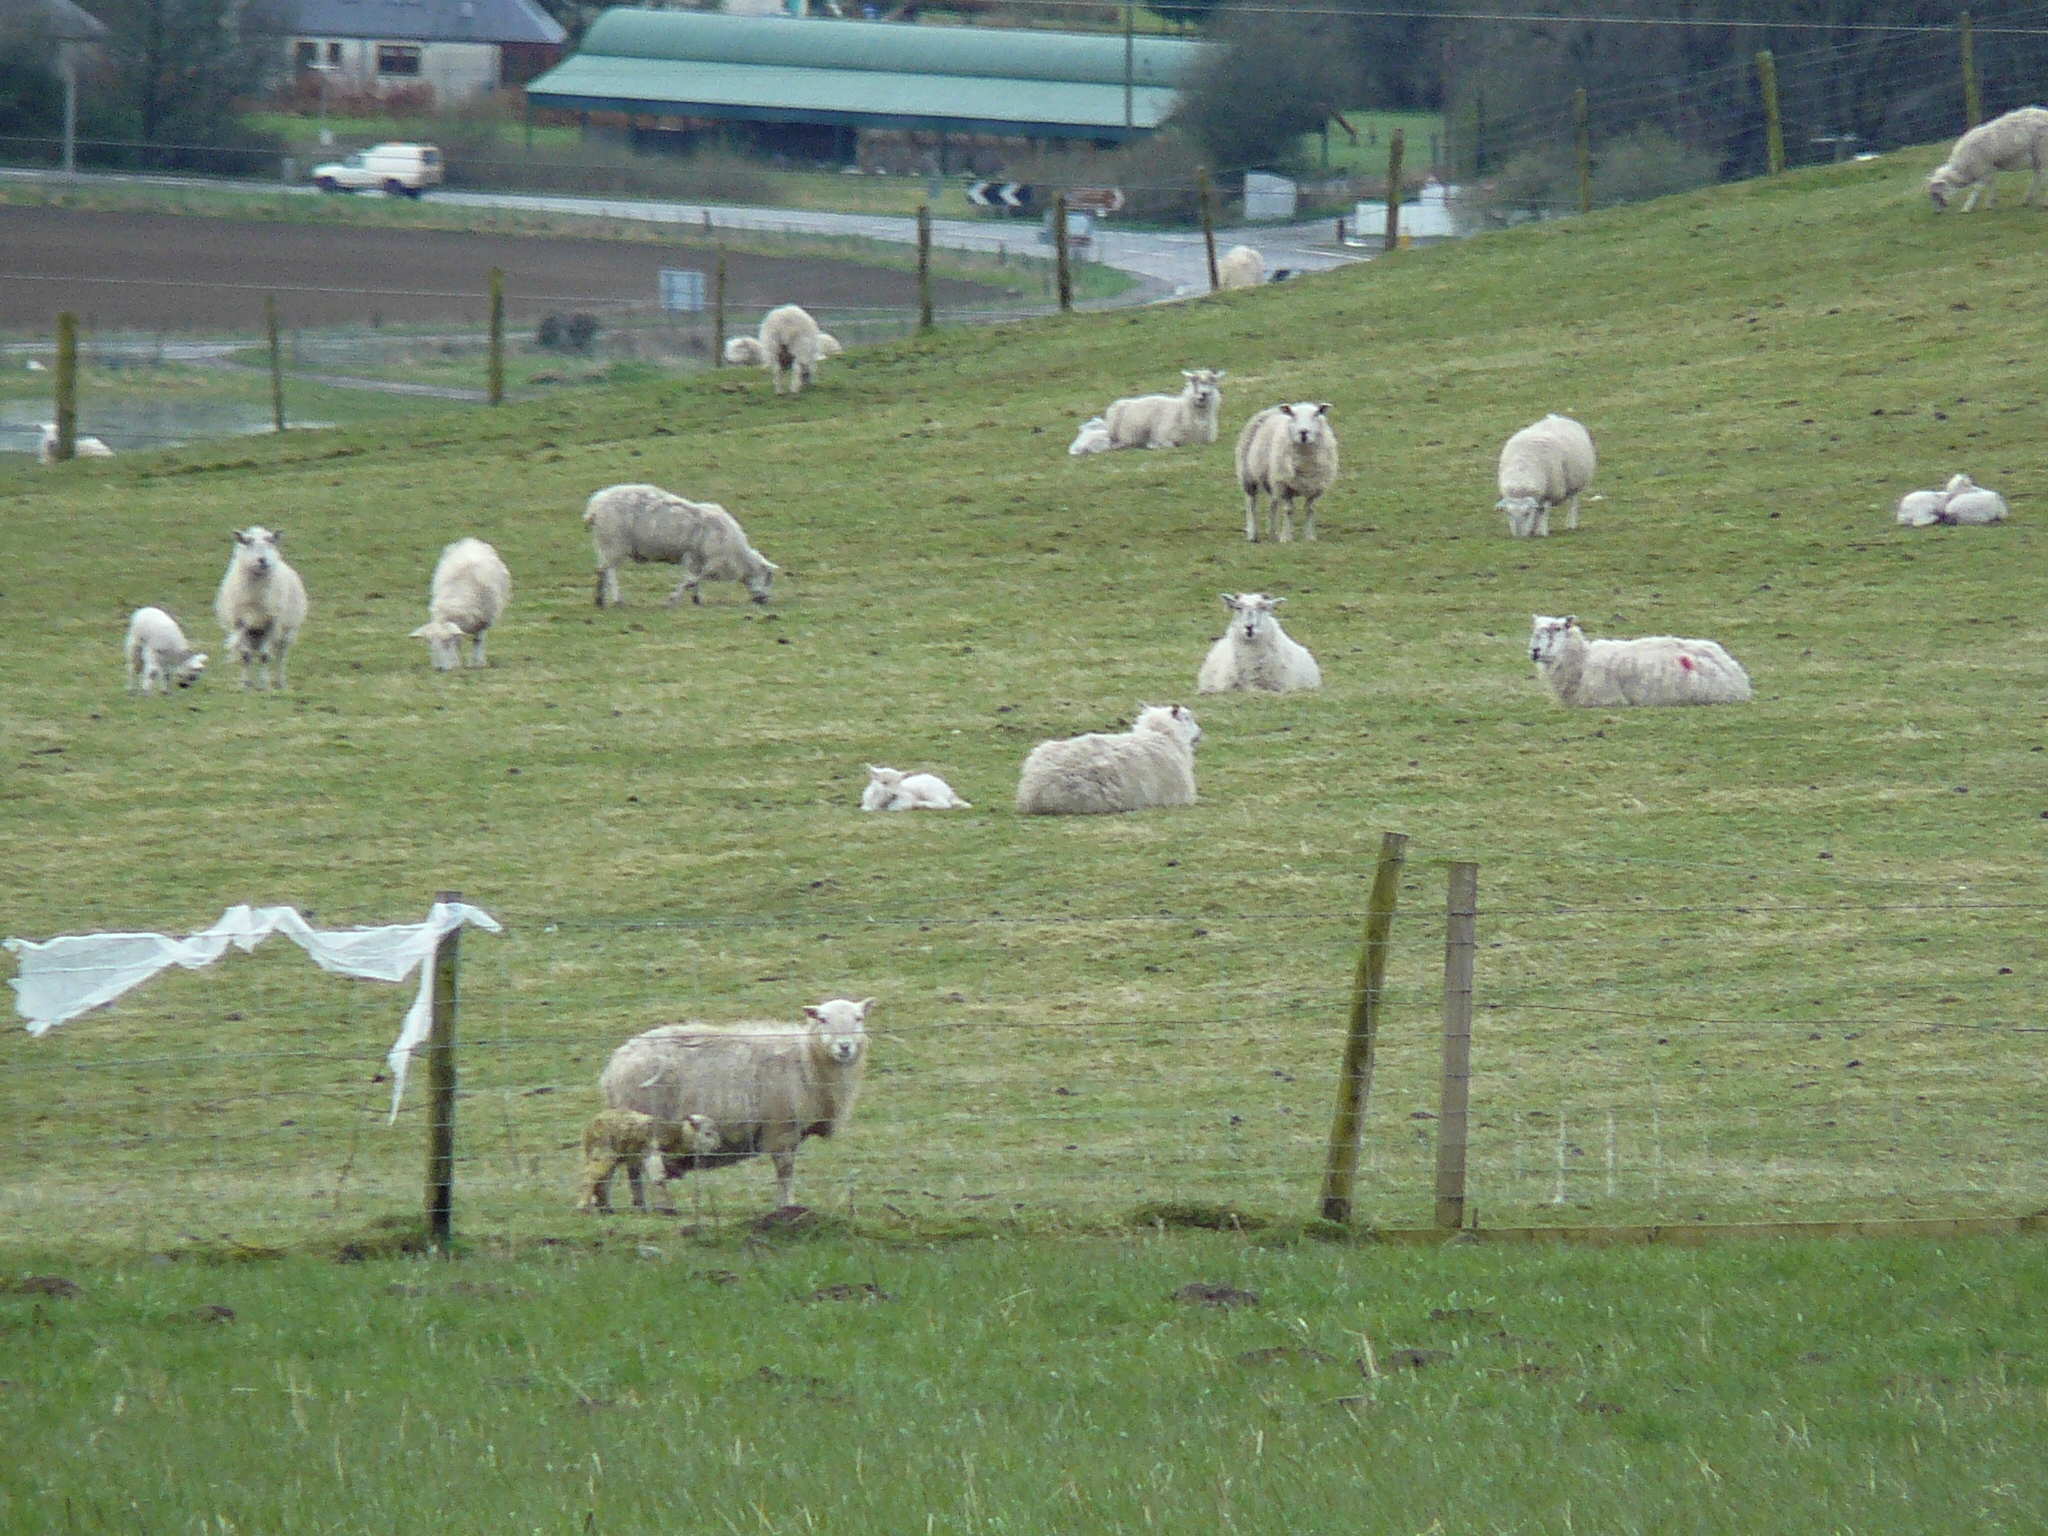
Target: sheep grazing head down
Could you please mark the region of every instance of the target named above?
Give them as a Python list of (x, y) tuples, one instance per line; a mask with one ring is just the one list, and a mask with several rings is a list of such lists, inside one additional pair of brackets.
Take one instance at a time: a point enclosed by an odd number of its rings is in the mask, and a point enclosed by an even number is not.
[(750, 570), (743, 581), (753, 603), (765, 604), (769, 601), (774, 578), (781, 568), (763, 557), (756, 568)]
[(1186, 381), (1185, 394), (1199, 410), (1208, 410), (1220, 400), (1219, 382), (1225, 375), (1225, 370), (1198, 369), (1194, 370), (1183, 370), (1183, 376)]
[(1288, 439), (1301, 446), (1313, 445), (1326, 431), (1326, 420), (1330, 407), (1329, 403), (1301, 402), (1280, 407), (1287, 420)]
[(813, 1045), (833, 1064), (842, 1067), (851, 1067), (863, 1058), (867, 1038), (862, 1024), (875, 999), (869, 998), (858, 1002), (841, 999), (829, 1000), (803, 1010), (810, 1021), (810, 1034)]
[(176, 669), (172, 676), (173, 680), (180, 689), (188, 688), (198, 681), (208, 661), (208, 656), (204, 653), (196, 653), (186, 658)]
[(423, 638), (428, 643), (431, 667), (437, 671), (448, 671), (457, 667), (460, 659), (459, 644), (464, 632), (451, 621), (439, 620), (428, 623), (411, 632), (409, 638)]
[(233, 535), (236, 546), (234, 553), (235, 564), (249, 576), (258, 579), (267, 577), (279, 562), (278, 547), (282, 532), (269, 530), (258, 525), (237, 532)]
[(1507, 513), (1511, 519), (1532, 519), (1543, 508), (1539, 498), (1532, 496), (1520, 496), (1518, 497), (1504, 497), (1497, 501), (1496, 510)]
[(1553, 660), (1561, 653), (1569, 636), (1577, 627), (1578, 622), (1575, 616), (1557, 617), (1535, 615), (1530, 642), (1530, 655), (1532, 662), (1540, 665)]
[(1926, 187), (1934, 210), (1938, 212), (1944, 211), (1953, 195), (1957, 182), (1944, 165), (1931, 175)]
[(1260, 593), (1224, 594), (1221, 599), (1233, 615), (1231, 629), (1246, 643), (1254, 642), (1271, 619), (1275, 609), (1287, 600), (1283, 598), (1269, 598)]

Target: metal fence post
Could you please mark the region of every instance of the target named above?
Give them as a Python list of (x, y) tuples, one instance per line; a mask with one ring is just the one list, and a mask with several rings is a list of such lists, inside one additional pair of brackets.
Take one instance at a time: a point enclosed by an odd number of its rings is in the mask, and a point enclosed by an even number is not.
[[(453, 1156), (456, 1086), (455, 1036), (458, 992), (460, 927), (440, 938), (433, 959), (434, 970), (431, 1024), (426, 1047), (429, 1076), (426, 1211), (429, 1243), (444, 1254), (449, 1247), (452, 1224)], [(437, 903), (448, 904), (461, 901), (461, 892), (445, 891), (438, 894)]]
[(1443, 1003), (1440, 1097), (1435, 1193), (1435, 1223), (1440, 1228), (1461, 1229), (1465, 1220), (1470, 1056), (1478, 864), (1461, 861), (1450, 866), (1448, 881), (1445, 971)]
[(76, 343), (77, 321), (74, 312), (60, 312), (56, 317), (57, 332), (54, 376), (56, 441), (53, 455), (58, 462), (74, 458), (76, 443), (76, 372), (77, 360)]
[(1384, 833), (1368, 910), (1364, 939), (1355, 974), (1347, 1036), (1331, 1133), (1320, 1209), (1323, 1219), (1348, 1224), (1352, 1211), (1352, 1196), (1364, 1116), (1368, 1103), (1388, 944), (1405, 856), (1406, 834)]
[(1772, 50), (1764, 49), (1755, 54), (1755, 64), (1763, 99), (1766, 133), (1768, 167), (1771, 175), (1781, 174), (1785, 167), (1784, 150), (1775, 64)]
[(1396, 126), (1390, 136), (1387, 181), (1386, 218), (1384, 250), (1390, 253), (1398, 249), (1401, 188), (1405, 142), (1404, 130)]

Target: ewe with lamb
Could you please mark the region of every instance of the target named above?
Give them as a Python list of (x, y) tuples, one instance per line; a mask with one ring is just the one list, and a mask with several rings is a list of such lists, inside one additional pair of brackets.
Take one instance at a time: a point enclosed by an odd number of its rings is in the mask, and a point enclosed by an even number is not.
[(1120, 449), (1162, 449), (1214, 443), (1218, 435), (1218, 419), (1222, 398), (1219, 386), (1225, 370), (1183, 370), (1184, 388), (1178, 396), (1159, 395), (1119, 398), (1103, 414), (1084, 423), (1067, 451), (1074, 457)]
[(787, 379), (791, 395), (799, 394), (804, 384), (816, 382), (818, 362), (841, 353), (842, 346), (833, 336), (820, 330), (812, 316), (799, 306), (790, 303), (771, 310), (763, 319), (757, 337), (734, 337), (725, 344), (724, 361), (733, 365), (765, 367), (771, 374), (776, 394), (782, 393)]

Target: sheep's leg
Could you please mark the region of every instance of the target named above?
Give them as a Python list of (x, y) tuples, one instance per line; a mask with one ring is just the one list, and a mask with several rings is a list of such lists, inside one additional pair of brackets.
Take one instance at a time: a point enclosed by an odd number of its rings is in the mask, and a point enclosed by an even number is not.
[(584, 1193), (578, 1207), (579, 1212), (608, 1214), (610, 1210), (609, 1189), (613, 1168), (612, 1160), (608, 1158), (601, 1160), (586, 1156), (582, 1169)]
[(1316, 537), (1314, 516), (1316, 497), (1308, 497), (1304, 505), (1304, 532), (1303, 536), (1305, 541), (1315, 541)]
[(472, 638), (472, 648), (469, 665), (474, 668), (482, 668), (488, 665), (485, 650), (485, 632), (479, 631)]
[(1966, 214), (1972, 212), (1977, 203), (1980, 193), (1989, 187), (1990, 195), (1986, 200), (1987, 209), (1992, 206), (1995, 200), (1995, 181), (1990, 183), (1974, 183), (1970, 187), (1961, 211)]
[(138, 658), (131, 657), (128, 662), (128, 678), (125, 690), (130, 693), (147, 692), (146, 675)]
[(621, 1159), (626, 1169), (630, 1187), (632, 1203), (635, 1210), (643, 1212), (647, 1209), (643, 1179), (643, 1171), (640, 1159), (630, 1157)]
[(2037, 195), (2042, 189), (2044, 178), (2048, 178), (2048, 165), (2036, 165), (2028, 190), (2022, 201), (2023, 206), (2036, 203)]
[(641, 1166), (644, 1177), (654, 1185), (654, 1190), (651, 1207), (658, 1215), (675, 1215), (676, 1211), (668, 1189), (668, 1179), (665, 1158), (660, 1149), (656, 1148), (647, 1154)]
[(1257, 492), (1247, 492), (1246, 497), (1246, 525), (1245, 530), (1247, 541), (1255, 543), (1259, 541), (1259, 535), (1257, 517)]
[(1567, 517), (1565, 526), (1568, 531), (1576, 531), (1579, 526), (1580, 496), (1575, 494), (1569, 499)]
[(772, 1150), (770, 1154), (775, 1168), (778, 1190), (778, 1208), (786, 1208), (793, 1204), (793, 1173), (795, 1148)]
[(693, 604), (702, 605), (700, 586), (703, 574), (701, 568), (687, 562), (683, 564), (684, 578), (673, 590), (668, 600), (668, 606), (673, 606), (679, 602), (686, 591), (690, 594)]
[(290, 641), (281, 637), (277, 642), (274, 656), (273, 687), (276, 691), (286, 688), (286, 658)]
[(1275, 542), (1292, 542), (1294, 537), (1294, 496), (1291, 491), (1274, 497), (1272, 503), (1274, 514)]
[(1549, 531), (1549, 504), (1541, 503), (1532, 516), (1532, 536), (1547, 538)]

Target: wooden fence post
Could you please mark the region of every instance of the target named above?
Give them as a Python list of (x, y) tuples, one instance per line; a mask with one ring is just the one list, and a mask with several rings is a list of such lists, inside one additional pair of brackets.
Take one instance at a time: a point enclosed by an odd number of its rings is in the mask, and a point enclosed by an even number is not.
[(1470, 1056), (1478, 864), (1459, 861), (1450, 865), (1448, 883), (1445, 970), (1443, 1001), (1440, 1100), (1436, 1174), (1435, 1224), (1441, 1228), (1460, 1229), (1465, 1221)]
[(1211, 185), (1207, 166), (1198, 166), (1197, 171), (1197, 185), (1210, 291), (1215, 293), (1220, 288), (1214, 228)]
[(713, 320), (713, 368), (723, 367), (726, 336), (726, 311), (727, 255), (722, 243), (717, 249), (715, 268)]
[(1756, 52), (1755, 63), (1762, 95), (1766, 130), (1768, 167), (1771, 175), (1781, 174), (1785, 167), (1784, 149), (1774, 57), (1770, 49)]
[(1582, 215), (1591, 212), (1589, 105), (1586, 89), (1580, 88), (1575, 91), (1574, 104), (1575, 146), (1579, 204), (1579, 210)]
[(1960, 53), (1966, 130), (1979, 126), (1982, 120), (1980, 87), (1974, 57), (1974, 34), (1969, 10), (1962, 10), (1959, 15)]
[(1398, 249), (1401, 194), (1401, 181), (1405, 148), (1404, 130), (1398, 127), (1390, 134), (1386, 207), (1386, 218), (1384, 250), (1389, 253)]
[(1348, 1224), (1352, 1211), (1352, 1196), (1364, 1116), (1368, 1104), (1389, 937), (1397, 901), (1407, 836), (1389, 831), (1383, 835), (1377, 870), (1369, 899), (1365, 934), (1354, 979), (1353, 996), (1321, 1200), (1321, 1216), (1326, 1220)]
[(1070, 312), (1073, 306), (1071, 265), (1068, 231), (1068, 207), (1066, 195), (1060, 192), (1055, 198), (1053, 217), (1053, 242), (1055, 247), (1058, 303), (1062, 312)]
[(931, 234), (931, 211), (928, 204), (920, 204), (917, 214), (917, 278), (920, 330), (930, 330), (934, 325), (930, 280)]
[(503, 275), (501, 269), (493, 267), (488, 272), (488, 345), (487, 400), (492, 407), (502, 405), (504, 391), (503, 344), (504, 314), (503, 291)]
[(276, 301), (274, 295), (266, 294), (264, 298), (264, 316), (268, 348), (274, 430), (282, 434), (286, 429), (283, 390), (282, 362)]
[(77, 416), (76, 410), (77, 322), (75, 312), (59, 312), (56, 317), (57, 332), (54, 376), (56, 441), (53, 454), (57, 461), (69, 460), (75, 456)]
[[(426, 1209), (429, 1243), (443, 1254), (449, 1247), (452, 1223), (453, 1159), (456, 1083), (455, 1038), (458, 987), (460, 927), (441, 937), (435, 949), (431, 1023), (426, 1048), (429, 1075)], [(461, 892), (439, 892), (436, 903), (460, 902)]]

